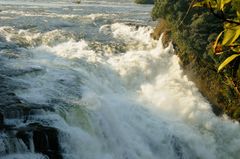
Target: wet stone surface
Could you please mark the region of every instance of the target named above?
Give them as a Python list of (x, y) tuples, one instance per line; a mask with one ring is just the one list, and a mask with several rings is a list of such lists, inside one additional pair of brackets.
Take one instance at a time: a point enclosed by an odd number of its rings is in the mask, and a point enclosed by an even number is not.
[(39, 115), (39, 112), (46, 111), (50, 112), (55, 110), (51, 107), (46, 105), (40, 105), (36, 104), (28, 103), (18, 98), (14, 92), (14, 90), (18, 88), (18, 85), (12, 81), (10, 77), (16, 75), (16, 71), (9, 70), (2, 65), (0, 69), (0, 140), (2, 148), (0, 150), (0, 158), (9, 154), (16, 153), (20, 150), (26, 152), (34, 152), (42, 154), (47, 156), (51, 159), (62, 159), (58, 137), (58, 129), (43, 124), (33, 120), (34, 118), (31, 116)]

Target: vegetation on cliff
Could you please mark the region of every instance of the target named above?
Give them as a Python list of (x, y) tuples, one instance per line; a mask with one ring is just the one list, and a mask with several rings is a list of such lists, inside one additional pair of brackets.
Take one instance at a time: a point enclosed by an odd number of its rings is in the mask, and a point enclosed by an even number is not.
[(224, 30), (220, 33), (219, 34), (216, 40), (213, 45), (213, 47), (215, 55), (219, 55), (228, 54), (229, 57), (226, 58), (220, 66), (219, 65), (218, 71), (222, 70), (225, 66), (234, 60), (239, 56), (240, 56), (240, 44), (239, 40), (240, 32), (240, 1), (232, 0), (223, 0), (219, 1), (207, 0), (203, 0), (199, 2), (197, 2), (192, 6), (195, 7), (204, 7), (208, 8), (211, 13), (217, 18), (221, 19), (224, 23)]
[(81, 0), (77, 0), (72, 3), (80, 4), (81, 2)]
[[(193, 8), (194, 2), (193, 0), (156, 0), (152, 13), (152, 18), (155, 20), (161, 18), (159, 26), (152, 35), (154, 38), (158, 38), (163, 31), (167, 31), (167, 35), (173, 39), (176, 47), (176, 51), (181, 60), (181, 64), (189, 78), (190, 79), (195, 82), (199, 89), (203, 94), (211, 102), (216, 113), (221, 113), (223, 112), (235, 119), (240, 120), (240, 95), (239, 91), (240, 85), (240, 71), (239, 58), (236, 59), (228, 65), (226, 69), (218, 73), (218, 68), (220, 65), (229, 55), (224, 53), (220, 56), (216, 56), (215, 52), (212, 48), (219, 34), (224, 30), (225, 26), (222, 19), (218, 18), (205, 7), (199, 7)], [(233, 9), (224, 10), (225, 14), (232, 16)], [(217, 43), (219, 44), (221, 40)]]
[(141, 4), (154, 4), (154, 0), (133, 0), (136, 2), (134, 3)]

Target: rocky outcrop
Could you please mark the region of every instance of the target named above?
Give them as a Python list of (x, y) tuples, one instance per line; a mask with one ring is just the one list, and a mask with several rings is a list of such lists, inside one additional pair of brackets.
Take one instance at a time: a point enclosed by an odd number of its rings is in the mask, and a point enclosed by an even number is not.
[(16, 132), (16, 136), (17, 138), (22, 140), (28, 148), (29, 149), (31, 149), (31, 142), (33, 143), (34, 147), (34, 152), (41, 153), (48, 156), (49, 158), (50, 159), (60, 159), (62, 158), (60, 150), (60, 145), (58, 141), (58, 131), (57, 129), (52, 127), (44, 126), (38, 123), (32, 123), (30, 124), (29, 124), (25, 127), (18, 128)]
[(10, 70), (4, 66), (2, 59), (0, 57), (0, 62), (1, 66), (0, 71), (0, 146), (1, 144), (0, 153), (0, 158), (9, 154), (18, 153), (26, 153), (30, 152), (39, 153), (49, 157), (49, 159), (62, 159), (61, 153), (61, 149), (58, 138), (59, 130), (53, 127), (51, 127), (36, 120), (34, 120), (34, 116), (41, 114), (38, 112), (51, 112), (55, 110), (52, 107), (48, 106), (29, 103), (18, 98), (14, 92), (14, 90), (22, 86), (15, 82), (11, 80), (11, 77), (16, 76), (20, 73), (20, 74), (25, 72)]
[(152, 12), (152, 16), (155, 20), (161, 18), (160, 23), (152, 34), (153, 38), (157, 39), (161, 33), (165, 32), (165, 36), (164, 41), (166, 42), (170, 39), (172, 39), (175, 46), (176, 54), (180, 57), (181, 65), (189, 79), (193, 81), (205, 97), (209, 100), (213, 107), (213, 111), (217, 114), (225, 113), (234, 119), (240, 121), (240, 96), (239, 92), (240, 84), (240, 79), (238, 75), (239, 69), (240, 67), (239, 62), (233, 63), (230, 68), (226, 69), (220, 73), (217, 72), (217, 67), (223, 59), (214, 55), (212, 51), (211, 46), (218, 33), (223, 29), (223, 23), (204, 9), (192, 9), (190, 6), (192, 2), (191, 0), (156, 0)]

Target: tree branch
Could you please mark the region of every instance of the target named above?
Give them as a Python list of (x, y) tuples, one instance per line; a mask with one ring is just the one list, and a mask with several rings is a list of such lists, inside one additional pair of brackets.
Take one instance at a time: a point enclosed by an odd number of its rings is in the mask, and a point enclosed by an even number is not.
[(221, 11), (222, 15), (220, 15), (214, 12), (214, 9), (212, 7), (210, 2), (209, 1), (210, 10), (213, 15), (219, 19), (223, 20), (225, 22), (232, 23), (233, 24), (240, 25), (240, 22), (235, 21), (231, 19), (226, 18), (226, 17), (223, 11), (222, 12)]

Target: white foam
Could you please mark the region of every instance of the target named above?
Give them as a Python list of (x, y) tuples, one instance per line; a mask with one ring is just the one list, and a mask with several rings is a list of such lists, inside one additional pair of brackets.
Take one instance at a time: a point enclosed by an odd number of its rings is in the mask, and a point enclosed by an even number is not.
[(110, 29), (111, 25), (106, 24), (106, 25), (101, 26), (99, 30), (99, 32), (104, 32), (102, 33), (108, 34), (111, 30)]
[(131, 26), (121, 23), (115, 23), (111, 25), (111, 29), (113, 33), (114, 37), (119, 38), (121, 38), (125, 40), (135, 40), (140, 41), (146, 43), (151, 43), (152, 41), (150, 35), (151, 31), (152, 33), (152, 28), (150, 27), (143, 27)]
[[(127, 43), (131, 44), (135, 51), (137, 47), (139, 50), (140, 50), (144, 48), (144, 46), (145, 44), (147, 48), (151, 48), (153, 47), (155, 43), (150, 36), (150, 34), (153, 30), (151, 27), (147, 26), (134, 26), (128, 25), (121, 23), (115, 23), (111, 25), (111, 30), (114, 37), (118, 39), (121, 39)], [(135, 45), (136, 47), (134, 47)]]
[[(82, 40), (78, 42), (72, 41), (66, 42), (53, 47), (43, 46), (32, 49), (33, 55), (32, 62), (36, 65), (47, 67), (47, 71), (43, 76), (37, 77), (32, 80), (28, 78), (20, 78), (31, 85), (28, 91), (18, 94), (23, 98), (30, 100), (30, 98), (37, 99), (39, 103), (46, 102), (52, 98), (60, 98), (71, 105), (75, 105), (75, 111), (67, 111), (65, 118), (71, 126), (66, 125), (62, 128), (56, 125), (63, 133), (60, 140), (65, 153), (66, 158), (77, 158), (95, 159), (103, 158), (110, 159), (117, 158), (122, 159), (127, 157), (132, 159), (147, 158), (156, 159), (160, 157), (172, 159), (182, 156), (182, 158), (225, 159), (225, 158), (234, 159), (239, 156), (240, 138), (240, 128), (238, 123), (225, 118), (216, 117), (212, 112), (210, 104), (202, 97), (193, 83), (184, 76), (178, 63), (179, 61), (178, 57), (172, 54), (173, 50), (172, 45), (164, 49), (160, 40), (157, 47), (148, 51), (129, 51), (123, 54), (113, 55), (100, 55), (89, 49), (87, 42)], [(64, 85), (55, 81), (61, 80), (64, 81)], [(81, 100), (79, 97), (79, 92), (81, 92)], [(29, 63), (24, 62), (25, 66)], [(37, 89), (42, 91), (33, 91)]]
[(31, 47), (42, 45), (55, 45), (61, 43), (65, 41), (72, 40), (77, 37), (73, 34), (71, 34), (61, 30), (57, 29), (43, 33), (40, 32), (33, 29), (17, 29), (13, 27), (7, 26), (3, 26), (5, 27), (0, 27), (0, 36), (1, 34), (4, 38), (5, 36), (6, 41), (10, 42), (19, 43), (23, 45), (27, 45)]
[(83, 17), (85, 18), (89, 18), (93, 21), (97, 20), (98, 19), (103, 19), (108, 17), (112, 17), (111, 18), (117, 15), (115, 14), (107, 14), (98, 13), (94, 14), (90, 14)]
[[(27, 122), (21, 124), (22, 120), (9, 119), (5, 123), (22, 125), (36, 122), (54, 127), (59, 130), (59, 139), (63, 157), (67, 159), (160, 159), (194, 159), (198, 158), (205, 159), (237, 159), (240, 155), (240, 130), (239, 123), (229, 120), (226, 116), (216, 117), (213, 113), (210, 105), (190, 80), (182, 73), (177, 56), (173, 54), (174, 50), (171, 44), (167, 48), (163, 47), (161, 39), (157, 42), (150, 39), (151, 27), (134, 24), (115, 23), (102, 25), (98, 31), (107, 35), (110, 33), (115, 39), (127, 45), (128, 51), (118, 54), (98, 53), (90, 48), (87, 41), (78, 39), (73, 35), (59, 29), (43, 33), (32, 29), (20, 30), (15, 27), (0, 27), (0, 35), (10, 42), (23, 44), (27, 43), (29, 47), (21, 50), (19, 54), (28, 54), (15, 59), (9, 59), (4, 65), (20, 73), (10, 79), (23, 85), (24, 89), (19, 88), (15, 93), (23, 100), (40, 105), (52, 105), (57, 112), (42, 112), (37, 115), (30, 116)], [(38, 4), (38, 8), (51, 6), (50, 12), (45, 12), (36, 13), (24, 11), (4, 11), (0, 14), (6, 14), (24, 16), (43, 16), (49, 18), (63, 18), (67, 19), (78, 18), (84, 21), (89, 19), (93, 21), (109, 19), (119, 14), (105, 14), (101, 13), (86, 15), (65, 14), (54, 13), (54, 5), (58, 2)], [(19, 143), (12, 141), (20, 154), (14, 154), (2, 157), (5, 159), (20, 158), (34, 159), (43, 158), (42, 155), (29, 153), (25, 144), (20, 139)], [(94, 7), (99, 3), (98, 7), (116, 7), (121, 15), (123, 9), (129, 10), (136, 5), (126, 3), (119, 5), (113, 0), (109, 3), (104, 1), (98, 2), (94, 1), (81, 4), (79, 8)], [(56, 7), (67, 6), (67, 3), (61, 2)], [(0, 151), (4, 153), (8, 147), (0, 147)], [(0, 145), (8, 145), (3, 141), (0, 137)], [(77, 19), (70, 22), (63, 23), (68, 26)], [(27, 2), (18, 1), (18, 4), (27, 4)], [(14, 4), (14, 2), (4, 2), (4, 4)], [(145, 11), (139, 4), (138, 9)], [(62, 21), (53, 21), (54, 25)], [(91, 28), (85, 27), (89, 33)]]

